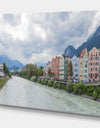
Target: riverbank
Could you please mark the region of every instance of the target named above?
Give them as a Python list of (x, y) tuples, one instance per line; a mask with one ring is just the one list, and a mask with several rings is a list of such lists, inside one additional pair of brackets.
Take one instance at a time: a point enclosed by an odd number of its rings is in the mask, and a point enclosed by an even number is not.
[(60, 83), (59, 84), (55, 81), (44, 79), (39, 78), (38, 80), (34, 75), (30, 80), (34, 82), (37, 82), (43, 85), (45, 85), (51, 87), (57, 88), (61, 90), (62, 89), (68, 92), (69, 93), (76, 95), (77, 95), (90, 99), (95, 100), (100, 102), (100, 86), (99, 85), (95, 85), (89, 84), (89, 86), (87, 86), (83, 83), (79, 82), (81, 83), (76, 84), (76, 82), (74, 85), (70, 79), (67, 83), (66, 81), (66, 84)]
[(54, 89), (53, 87), (45, 86), (37, 82), (36, 83), (26, 79), (16, 76), (12, 76), (12, 79), (10, 79), (5, 83), (3, 88), (0, 92), (0, 104), (5, 105), (21, 107), (35, 109), (39, 109), (53, 111), (65, 112), (72, 113), (82, 114), (96, 116), (100, 116), (100, 102), (98, 102), (94, 100), (90, 100), (90, 99), (68, 93), (67, 91), (58, 89)]
[(1, 90), (5, 83), (8, 81), (9, 77), (5, 77), (5, 78), (0, 79), (0, 90)]

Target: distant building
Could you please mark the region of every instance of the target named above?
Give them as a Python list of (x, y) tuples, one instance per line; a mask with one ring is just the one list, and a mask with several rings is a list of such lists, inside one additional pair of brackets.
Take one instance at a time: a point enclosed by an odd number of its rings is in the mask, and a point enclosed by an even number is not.
[(51, 63), (52, 71), (54, 74), (52, 77), (52, 79), (59, 79), (59, 67), (60, 61), (60, 57), (56, 56), (56, 58), (53, 58)]
[(0, 64), (0, 76), (5, 76), (3, 70), (3, 64)]
[(36, 68), (37, 68), (39, 67), (35, 64), (32, 65)]
[(79, 58), (74, 55), (72, 59), (71, 58), (72, 64), (73, 76), (72, 75), (73, 80), (79, 80)]
[(89, 77), (88, 75), (89, 82), (90, 81), (92, 82), (99, 81), (100, 75), (99, 77), (100, 66), (99, 61), (100, 63), (99, 57), (100, 59), (100, 51), (94, 47), (93, 47), (91, 51), (89, 51), (88, 64), (89, 68), (88, 69), (88, 73)]
[(69, 81), (72, 77), (72, 72), (73, 74), (72, 69), (72, 63), (70, 58), (68, 58), (68, 79)]
[[(99, 56), (99, 82), (100, 80), (100, 54)], [(100, 49), (98, 49), (99, 50), (100, 52)]]
[(25, 66), (19, 69), (18, 68), (18, 72), (21, 72), (27, 69), (28, 64), (25, 65)]
[(60, 80), (64, 80), (64, 58), (61, 54), (60, 58), (59, 69), (59, 78)]
[(51, 67), (51, 61), (47, 61), (49, 62), (46, 64), (46, 66), (47, 78), (51, 78), (50, 74), (48, 73), (52, 72)]
[(84, 82), (88, 82), (88, 55), (87, 48), (85, 48), (84, 63), (83, 64), (83, 80)]
[(46, 78), (47, 78), (47, 74), (46, 67), (44, 67), (43, 70), (43, 77)]
[(68, 57), (64, 57), (64, 80), (67, 80), (68, 78)]
[(79, 77), (80, 81), (83, 81), (84, 69), (84, 61), (85, 49), (83, 49), (80, 55), (79, 60)]

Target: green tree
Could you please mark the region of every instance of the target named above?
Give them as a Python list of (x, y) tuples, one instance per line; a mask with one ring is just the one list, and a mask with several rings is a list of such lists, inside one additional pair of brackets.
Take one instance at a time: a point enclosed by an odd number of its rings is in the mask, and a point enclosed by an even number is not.
[(38, 76), (42, 76), (43, 74), (43, 69), (39, 68), (37, 74)]
[(73, 83), (72, 82), (70, 79), (67, 83), (67, 90), (70, 94), (71, 93), (73, 89), (72, 88)]
[(96, 89), (93, 91), (93, 98), (95, 101), (98, 97), (98, 93)]
[(10, 78), (11, 77), (11, 73), (6, 65), (5, 61), (3, 65), (3, 70), (6, 76), (7, 74)]

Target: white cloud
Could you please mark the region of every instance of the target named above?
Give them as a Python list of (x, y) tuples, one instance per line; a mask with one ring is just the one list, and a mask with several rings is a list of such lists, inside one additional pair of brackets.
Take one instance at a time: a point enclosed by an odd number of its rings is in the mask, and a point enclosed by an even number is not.
[(53, 50), (49, 48), (47, 49), (46, 49), (40, 53), (33, 53), (31, 59), (30, 57), (30, 61), (28, 62), (35, 63), (42, 63), (47, 62), (47, 61), (52, 59), (55, 55), (59, 55), (59, 53), (58, 52)]
[(54, 56), (56, 55), (63, 54), (63, 53), (65, 49), (68, 45), (72, 45), (76, 48), (80, 46), (87, 39), (89, 35), (93, 33), (98, 25), (100, 25), (100, 14), (99, 10), (94, 12), (72, 12), (42, 13), (36, 13), (32, 14), (27, 13), (17, 14), (1, 14), (0, 17), (0, 54), (7, 54), (10, 58), (19, 60), (23, 63), (29, 63), (31, 62), (44, 64), (45, 63)]
[(100, 11), (97, 11), (94, 17), (93, 18), (92, 24), (90, 28), (89, 27), (88, 35), (92, 34), (97, 28), (100, 24)]

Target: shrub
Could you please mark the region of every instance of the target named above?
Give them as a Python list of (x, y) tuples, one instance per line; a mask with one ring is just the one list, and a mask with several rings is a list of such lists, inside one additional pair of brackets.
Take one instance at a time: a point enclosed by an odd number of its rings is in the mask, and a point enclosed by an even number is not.
[(57, 84), (57, 88), (61, 89), (61, 85), (59, 84)]
[(72, 86), (73, 84), (71, 80), (70, 79), (67, 83), (67, 90), (70, 94), (72, 91)]
[(47, 84), (48, 86), (52, 86), (52, 80), (49, 80)]
[(78, 90), (78, 94), (80, 95), (83, 94), (82, 89), (80, 87)]
[(62, 89), (63, 89), (67, 86), (65, 84), (61, 84), (60, 87)]
[(48, 82), (47, 79), (45, 79), (44, 83), (46, 86)]
[(44, 82), (44, 79), (41, 79), (41, 84), (44, 84), (45, 80)]
[(67, 90), (67, 86), (66, 87), (65, 85), (64, 90)]
[(34, 82), (38, 81), (37, 80), (36, 76), (32, 76), (30, 80)]
[(8, 77), (5, 78), (0, 80), (0, 87), (2, 87), (2, 85), (10, 78)]
[(54, 80), (53, 87), (56, 88), (57, 88), (56, 80), (55, 82)]
[(98, 97), (98, 91), (97, 93), (96, 88), (93, 92), (93, 98), (95, 101)]
[(98, 95), (98, 98), (100, 98), (100, 92)]
[(86, 85), (82, 82), (80, 82), (78, 86), (78, 93), (79, 95), (87, 93), (86, 92)]
[(41, 78), (39, 78), (38, 81), (38, 83), (41, 83)]
[(86, 94), (90, 96), (94, 95), (93, 94), (94, 88), (95, 87), (91, 84), (89, 84), (89, 86), (87, 86), (85, 95)]
[(74, 94), (78, 94), (78, 90), (79, 88), (77, 84), (73, 84), (75, 85), (72, 87), (74, 87), (73, 92)]

